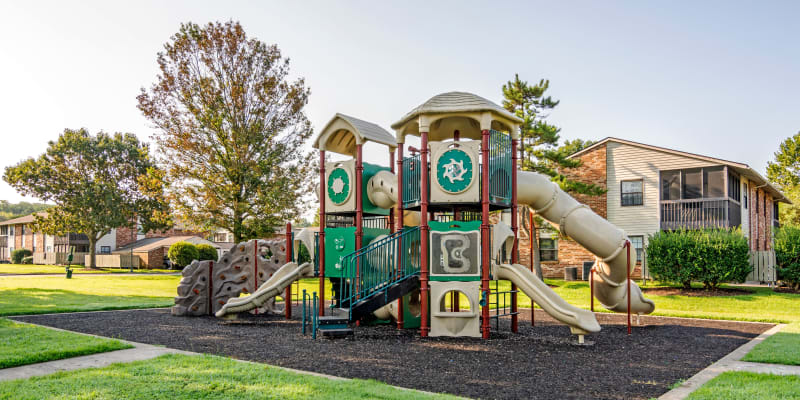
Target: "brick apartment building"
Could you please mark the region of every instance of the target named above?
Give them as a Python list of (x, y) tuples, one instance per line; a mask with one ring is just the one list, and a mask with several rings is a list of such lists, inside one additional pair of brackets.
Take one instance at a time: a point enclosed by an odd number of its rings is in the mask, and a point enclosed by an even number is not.
[[(777, 209), (780, 202), (789, 203), (785, 196), (757, 172), (745, 164), (614, 138), (606, 138), (585, 149), (570, 156), (581, 160), (583, 164), (578, 168), (566, 170), (565, 174), (577, 181), (595, 184), (608, 190), (605, 194), (598, 196), (574, 195), (579, 201), (588, 205), (597, 213), (626, 232), (634, 248), (637, 267), (634, 276), (640, 278), (642, 265), (647, 273), (644, 250), (648, 236), (661, 230), (713, 228), (740, 228), (749, 241), (751, 251), (767, 260), (775, 258), (772, 248), (772, 227), (778, 225)], [(564, 267), (581, 267), (585, 261), (594, 261), (594, 256), (576, 242), (545, 229), (540, 229), (539, 245), (543, 271), (546, 277), (564, 277)], [(520, 256), (523, 263), (530, 263), (530, 243), (526, 234), (521, 229), (520, 240)]]
[[(72, 233), (60, 236), (48, 235), (33, 231), (30, 227), (34, 220), (35, 214), (0, 222), (0, 260), (10, 260), (11, 254), (15, 249), (29, 249), (34, 255), (34, 263), (45, 264), (63, 264), (71, 248), (75, 247), (74, 264), (83, 264), (84, 257), (89, 251), (89, 241), (86, 235)], [(138, 229), (125, 227), (114, 229), (96, 242), (96, 253), (100, 255), (119, 253), (121, 249), (139, 256), (145, 268), (161, 268), (164, 264), (165, 248), (178, 240), (210, 244), (219, 249), (219, 245), (201, 238), (208, 236), (206, 232), (195, 232), (186, 229), (180, 224), (168, 230), (151, 232), (142, 235)]]

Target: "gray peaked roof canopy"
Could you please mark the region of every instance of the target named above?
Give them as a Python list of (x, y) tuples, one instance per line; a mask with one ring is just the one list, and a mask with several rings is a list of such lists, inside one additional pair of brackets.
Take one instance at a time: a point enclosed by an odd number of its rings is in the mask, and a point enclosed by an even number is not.
[(397, 131), (398, 142), (402, 142), (406, 134), (418, 135), (422, 131), (428, 130), (430, 140), (442, 140), (452, 137), (454, 130), (460, 130), (461, 137), (478, 140), (482, 129), (494, 129), (508, 131), (517, 138), (516, 127), (523, 122), (520, 118), (491, 101), (472, 93), (460, 92), (448, 92), (434, 96), (420, 105), (414, 108), (390, 127)]
[(355, 156), (357, 144), (363, 144), (369, 141), (379, 143), (388, 146), (393, 150), (398, 146), (393, 135), (376, 124), (339, 113), (337, 113), (326, 125), (317, 136), (314, 141), (313, 147), (320, 150), (324, 150), (347, 155)]

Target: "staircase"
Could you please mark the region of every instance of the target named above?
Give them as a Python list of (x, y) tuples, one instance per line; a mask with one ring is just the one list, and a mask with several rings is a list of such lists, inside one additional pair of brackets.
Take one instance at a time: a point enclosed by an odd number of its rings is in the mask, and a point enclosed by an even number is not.
[(344, 257), (342, 261), (343, 274), (353, 278), (340, 280), (339, 289), (340, 299), (337, 305), (332, 305), (334, 316), (319, 318), (319, 330), (323, 336), (338, 337), (353, 335), (349, 324), (371, 314), (375, 311), (411, 292), (419, 287), (420, 233), (418, 226), (403, 230), (371, 243), (367, 246)]

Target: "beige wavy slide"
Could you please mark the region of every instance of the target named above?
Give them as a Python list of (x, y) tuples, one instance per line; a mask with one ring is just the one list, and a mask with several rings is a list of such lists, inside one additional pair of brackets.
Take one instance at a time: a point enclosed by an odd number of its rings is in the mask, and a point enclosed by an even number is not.
[(519, 264), (502, 264), (497, 267), (498, 278), (511, 281), (545, 311), (557, 320), (568, 325), (573, 334), (580, 335), (599, 332), (601, 328), (593, 312), (572, 306), (559, 296), (534, 274), (525, 267)]
[[(628, 239), (623, 231), (595, 213), (587, 206), (580, 203), (562, 190), (546, 176), (532, 172), (518, 171), (518, 201), (531, 207), (541, 216), (558, 227), (561, 233), (568, 236), (599, 258), (595, 264), (594, 285), (594, 295), (605, 308), (617, 312), (627, 312), (627, 258), (625, 244)], [(630, 281), (631, 297), (631, 312), (635, 314), (648, 314), (654, 312), (655, 306), (652, 301), (644, 297), (642, 291), (635, 282)]]
[(299, 266), (295, 262), (291, 262), (284, 265), (280, 268), (256, 291), (249, 296), (229, 299), (227, 303), (215, 314), (218, 317), (245, 312), (260, 307), (268, 300), (282, 293), (286, 287), (295, 281), (301, 278), (314, 276), (314, 271), (313, 264), (306, 262)]

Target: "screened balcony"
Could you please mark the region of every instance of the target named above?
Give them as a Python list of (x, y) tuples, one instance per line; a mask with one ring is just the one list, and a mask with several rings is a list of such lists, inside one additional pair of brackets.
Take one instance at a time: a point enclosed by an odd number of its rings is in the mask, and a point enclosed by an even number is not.
[(664, 230), (720, 228), (725, 229), (739, 227), (741, 223), (741, 185), (738, 175), (723, 166), (664, 171), (660, 172), (660, 228)]

